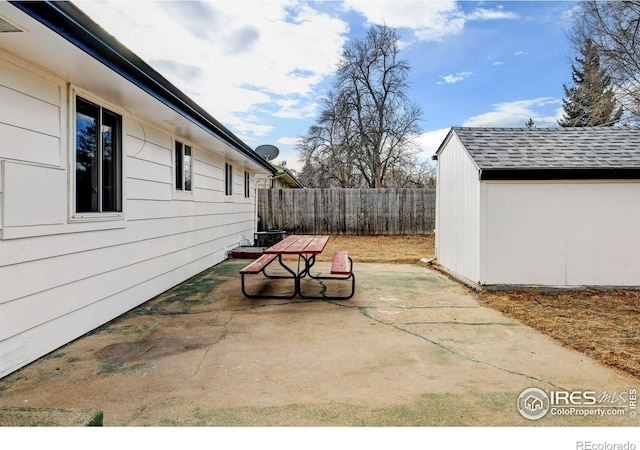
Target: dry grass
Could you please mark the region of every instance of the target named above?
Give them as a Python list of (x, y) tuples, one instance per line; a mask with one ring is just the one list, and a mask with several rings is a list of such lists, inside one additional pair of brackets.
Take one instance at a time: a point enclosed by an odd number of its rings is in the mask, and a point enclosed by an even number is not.
[(362, 262), (409, 263), (419, 263), (422, 258), (432, 258), (434, 254), (434, 235), (382, 236), (356, 236), (334, 235), (330, 239), (324, 252), (318, 257), (318, 261), (325, 261), (330, 260), (334, 250), (346, 250), (353, 261)]
[(593, 359), (634, 377), (640, 380), (640, 290), (613, 290), (607, 291), (585, 290), (583, 291), (549, 292), (481, 292), (478, 296), (480, 302), (522, 322), (550, 336), (565, 346), (581, 352)]
[[(504, 314), (550, 336), (565, 346), (584, 353), (594, 360), (640, 379), (640, 290), (614, 290), (608, 291), (584, 290), (580, 291), (546, 292), (480, 292), (477, 299), (484, 305), (500, 311)], [(432, 236), (332, 236), (325, 251), (317, 260), (327, 260), (335, 250), (347, 250), (355, 262), (406, 263), (420, 264), (421, 258), (434, 258), (434, 240)]]

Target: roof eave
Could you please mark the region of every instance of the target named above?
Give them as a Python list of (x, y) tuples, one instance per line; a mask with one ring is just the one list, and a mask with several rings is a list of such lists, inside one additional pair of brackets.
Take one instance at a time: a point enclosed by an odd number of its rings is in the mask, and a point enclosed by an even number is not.
[(83, 12), (70, 2), (53, 2), (9, 1), (15, 6), (82, 50), (150, 95), (240, 153), (273, 174), (275, 169), (230, 131), (176, 87), (92, 20)]
[(557, 180), (640, 180), (640, 167), (630, 167), (626, 168), (522, 168), (518, 169), (512, 168), (483, 168), (480, 172), (480, 180), (487, 181), (534, 181)]

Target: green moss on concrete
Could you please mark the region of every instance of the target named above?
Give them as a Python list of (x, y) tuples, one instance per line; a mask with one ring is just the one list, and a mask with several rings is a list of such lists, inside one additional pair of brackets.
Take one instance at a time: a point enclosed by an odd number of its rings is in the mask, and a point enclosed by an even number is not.
[(48, 408), (26, 407), (5, 407), (0, 409), (0, 426), (19, 427), (52, 427), (103, 426), (103, 411), (84, 409)]
[(131, 365), (126, 365), (119, 362), (114, 362), (108, 361), (100, 365), (100, 369), (97, 375), (106, 376), (117, 374), (129, 373), (134, 372), (146, 366), (146, 364), (142, 363), (135, 364)]

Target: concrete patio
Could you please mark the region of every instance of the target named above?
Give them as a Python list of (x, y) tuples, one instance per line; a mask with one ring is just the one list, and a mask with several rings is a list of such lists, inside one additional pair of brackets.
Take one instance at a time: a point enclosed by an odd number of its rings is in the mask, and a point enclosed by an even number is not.
[[(105, 426), (635, 426), (639, 422), (624, 416), (546, 416), (539, 420), (528, 420), (517, 411), (516, 402), (525, 388), (538, 387), (544, 390), (593, 390), (614, 393), (640, 387), (638, 382), (588, 359), (582, 354), (562, 347), (550, 338), (477, 303), (473, 292), (424, 265), (355, 264), (356, 295), (348, 301), (251, 300), (241, 296), (239, 271), (249, 260), (231, 259), (208, 270), (36, 362), (0, 380), (0, 425), (77, 425), (77, 412), (86, 412), (87, 422), (101, 412)], [(64, 411), (49, 422), (40, 421), (28, 411)], [(65, 423), (65, 410), (73, 417), (74, 423)], [(322, 271), (325, 263), (317, 263), (316, 269)]]

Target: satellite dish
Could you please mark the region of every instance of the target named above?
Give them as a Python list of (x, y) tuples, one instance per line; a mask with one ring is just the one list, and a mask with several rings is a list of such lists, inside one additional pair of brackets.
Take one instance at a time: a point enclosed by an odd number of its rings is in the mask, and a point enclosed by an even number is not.
[(279, 154), (279, 149), (272, 145), (267, 144), (258, 146), (255, 150), (257, 154), (258, 154), (266, 160), (269, 161), (275, 159)]

